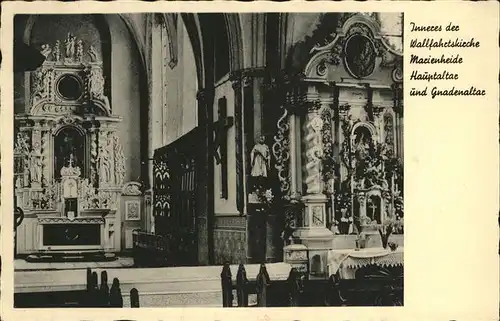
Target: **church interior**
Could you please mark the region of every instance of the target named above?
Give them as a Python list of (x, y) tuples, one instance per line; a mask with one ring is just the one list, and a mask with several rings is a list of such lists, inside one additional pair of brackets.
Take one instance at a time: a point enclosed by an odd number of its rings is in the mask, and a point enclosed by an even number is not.
[(75, 257), (105, 261), (128, 255), (144, 266), (189, 266), (289, 262), (311, 277), (326, 277), (329, 250), (386, 246), (388, 235), (393, 246), (403, 248), (403, 41), (401, 13), (168, 13), (15, 15), (14, 27), (15, 49), (14, 68), (14, 140), (15, 256), (29, 262), (66, 260)]

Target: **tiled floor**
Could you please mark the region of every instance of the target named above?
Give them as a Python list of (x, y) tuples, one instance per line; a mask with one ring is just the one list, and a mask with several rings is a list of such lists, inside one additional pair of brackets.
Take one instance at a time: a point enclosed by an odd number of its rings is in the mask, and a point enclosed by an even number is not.
[(45, 270), (61, 270), (80, 269), (93, 268), (91, 269), (102, 268), (124, 268), (133, 266), (133, 259), (129, 257), (118, 257), (117, 259), (112, 261), (98, 262), (59, 262), (55, 263), (43, 262), (27, 262), (22, 259), (15, 259), (14, 264), (15, 271)]

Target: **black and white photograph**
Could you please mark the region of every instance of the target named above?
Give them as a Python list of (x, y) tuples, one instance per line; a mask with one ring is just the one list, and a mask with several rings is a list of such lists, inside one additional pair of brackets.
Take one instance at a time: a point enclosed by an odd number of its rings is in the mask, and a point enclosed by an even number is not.
[(13, 19), (14, 179), (14, 308), (99, 308), (395, 306), (404, 306), (404, 201), (403, 12), (225, 12), (61, 13), (47, 14), (16, 14)]

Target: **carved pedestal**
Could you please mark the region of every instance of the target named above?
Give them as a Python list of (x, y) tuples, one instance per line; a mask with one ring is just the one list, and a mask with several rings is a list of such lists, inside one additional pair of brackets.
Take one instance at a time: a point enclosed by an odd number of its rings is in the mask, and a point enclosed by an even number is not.
[(317, 194), (315, 195), (309, 195), (304, 197), (303, 200), (305, 204), (305, 211), (303, 219), (303, 226), (297, 229), (296, 235), (308, 249), (309, 265), (309, 278), (323, 278), (327, 277), (327, 252), (332, 248), (333, 233), (326, 228), (326, 205), (327, 199), (325, 195), (321, 194)]
[(283, 261), (292, 265), (292, 267), (297, 269), (297, 271), (304, 274), (308, 272), (308, 250), (306, 246), (302, 244), (292, 244), (284, 247), (284, 254)]

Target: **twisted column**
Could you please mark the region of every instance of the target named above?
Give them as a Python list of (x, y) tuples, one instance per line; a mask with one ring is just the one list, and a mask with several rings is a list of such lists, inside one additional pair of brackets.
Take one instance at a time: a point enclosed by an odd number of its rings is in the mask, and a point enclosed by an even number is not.
[(305, 133), (304, 139), (306, 148), (306, 160), (305, 169), (306, 173), (305, 182), (307, 186), (306, 192), (308, 195), (313, 194), (322, 194), (321, 164), (321, 159), (323, 156), (323, 150), (321, 138), (321, 130), (323, 126), (323, 121), (317, 112), (313, 111), (313, 112), (308, 113), (306, 120)]

